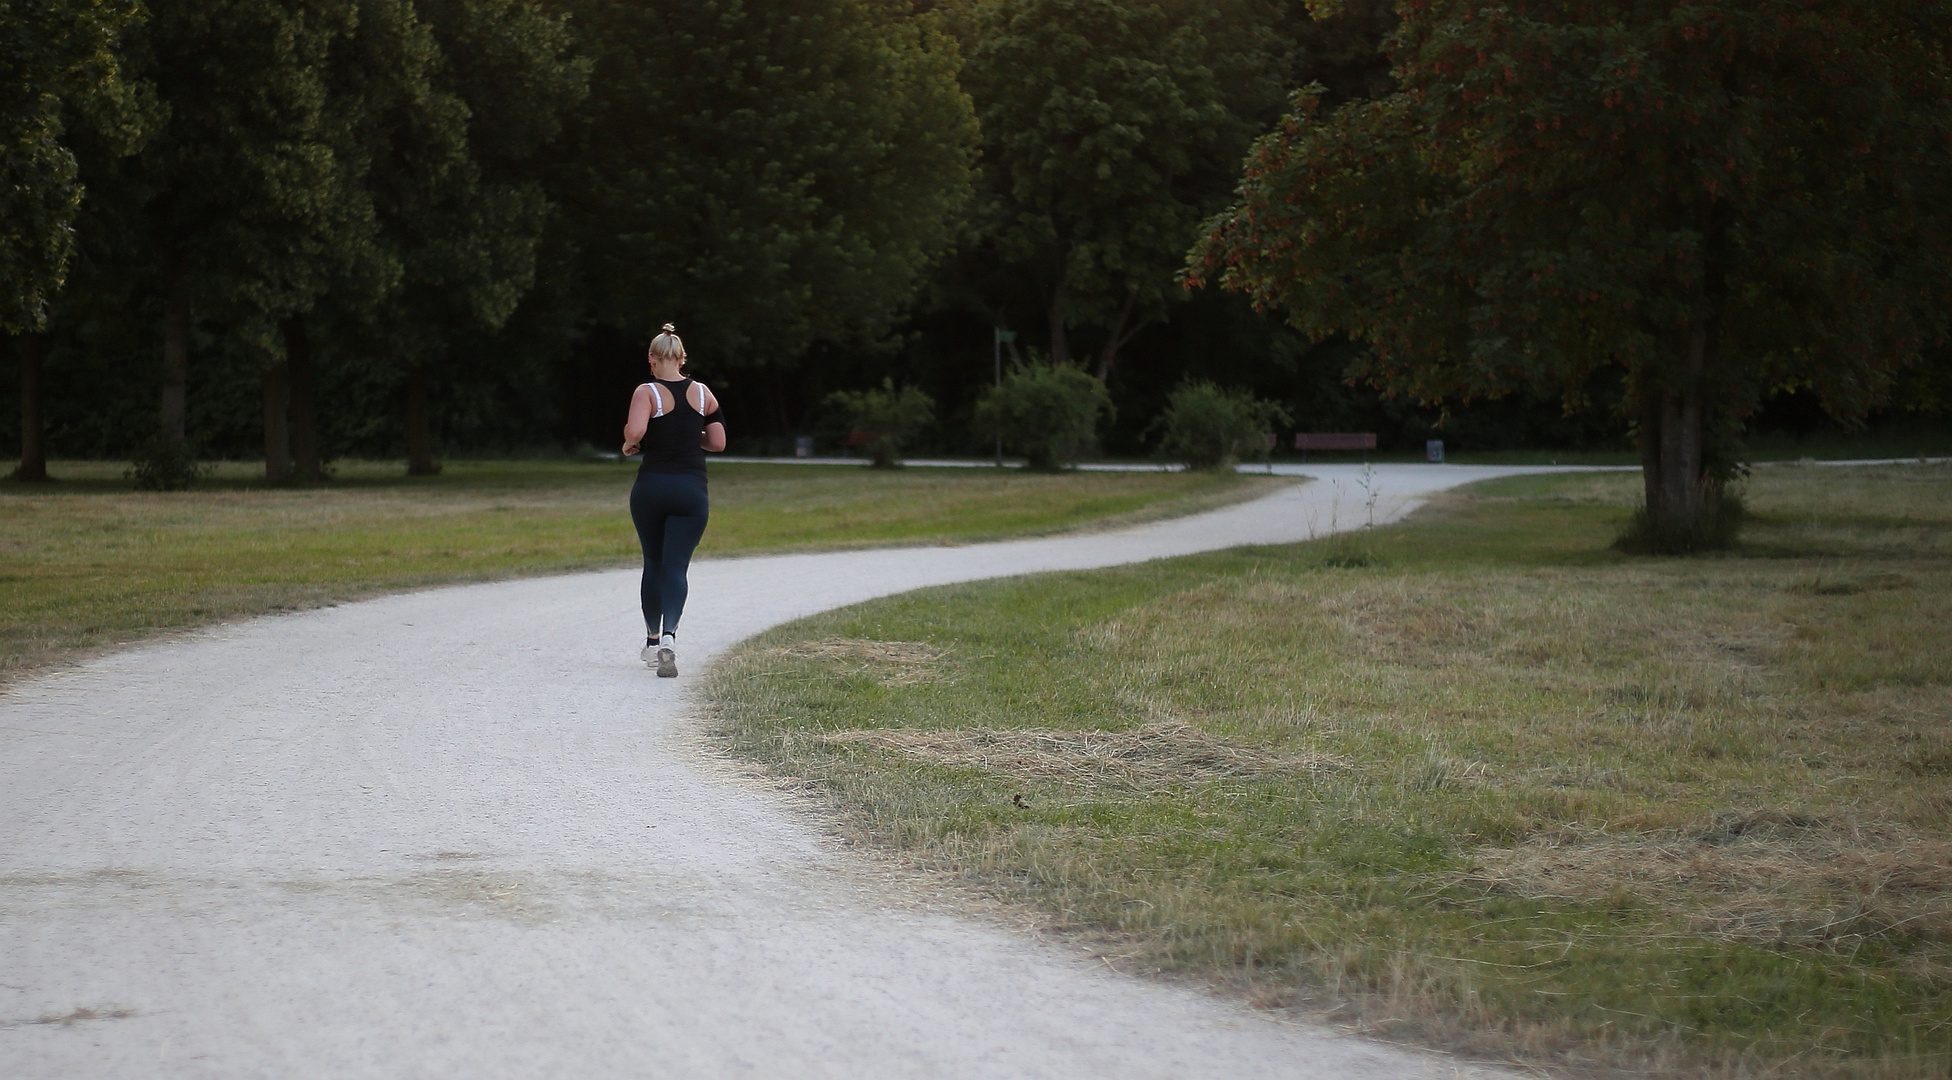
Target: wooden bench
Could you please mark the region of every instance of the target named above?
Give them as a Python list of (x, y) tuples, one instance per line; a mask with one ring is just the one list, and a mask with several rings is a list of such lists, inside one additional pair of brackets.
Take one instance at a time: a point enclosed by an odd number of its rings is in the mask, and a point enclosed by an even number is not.
[(867, 445), (883, 437), (884, 433), (876, 431), (852, 431), (843, 438), (837, 441), (836, 445), (842, 447), (858, 447)]
[(1364, 459), (1367, 463), (1368, 453), (1377, 447), (1377, 437), (1375, 433), (1296, 433), (1294, 441), (1295, 448), (1301, 451), (1305, 463), (1308, 450), (1359, 450), (1364, 452)]

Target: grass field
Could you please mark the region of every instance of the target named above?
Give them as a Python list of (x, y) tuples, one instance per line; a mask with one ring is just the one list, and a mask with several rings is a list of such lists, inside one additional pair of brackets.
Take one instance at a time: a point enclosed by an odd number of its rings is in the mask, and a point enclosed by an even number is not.
[[(451, 462), (439, 478), (406, 479), (398, 463), (343, 463), (332, 483), (309, 487), (266, 487), (245, 464), (227, 465), (192, 493), (134, 493), (115, 462), (55, 462), (56, 484), (0, 484), (0, 682), (87, 650), (214, 621), (435, 584), (631, 564), (640, 557), (625, 503), (635, 466), (562, 462)], [(1271, 480), (1169, 474), (1034, 474), (974, 469), (869, 470), (855, 467), (722, 465), (712, 469), (713, 514), (699, 556), (903, 543), (954, 543), (1121, 523), (1200, 510), (1266, 490)]]
[(1445, 497), (1402, 526), (1307, 544), (928, 590), (802, 620), (749, 643), (713, 676), (717, 733), (735, 753), (825, 793), (851, 836), (958, 874), (1090, 940), (1122, 967), (1190, 974), (1385, 1036), (1595, 1075), (1942, 1077), (1952, 1070), (1952, 541), (1952, 467), (1760, 467), (1747, 487), (1755, 518), (1742, 551), (1692, 559), (1627, 558), (1608, 548), (1637, 492), (1634, 474), (1507, 479)]

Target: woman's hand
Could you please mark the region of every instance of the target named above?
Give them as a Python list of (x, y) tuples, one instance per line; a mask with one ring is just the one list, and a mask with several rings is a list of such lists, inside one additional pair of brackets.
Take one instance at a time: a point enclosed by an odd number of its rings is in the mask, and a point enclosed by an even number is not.
[(626, 457), (630, 456), (638, 452), (640, 443), (634, 442), (625, 442), (622, 447), (622, 455)]

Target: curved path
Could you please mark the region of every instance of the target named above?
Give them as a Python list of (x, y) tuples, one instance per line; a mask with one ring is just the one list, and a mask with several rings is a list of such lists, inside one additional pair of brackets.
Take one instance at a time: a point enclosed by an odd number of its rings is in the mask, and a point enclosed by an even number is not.
[[(1270, 1019), (1203, 993), (1117, 976), (1081, 954), (898, 896), (775, 792), (726, 779), (685, 748), (688, 679), (657, 680), (638, 663), (635, 572), (605, 572), (436, 590), (228, 626), (179, 642), (141, 647), (20, 685), (0, 699), (0, 1077), (49, 1077), (861, 1078), (1436, 1077), (1471, 1072), (1443, 1060)], [(696, 564), (683, 658), (689, 669), (757, 631), (803, 614), (926, 585), (1040, 570), (1086, 568), (1240, 545), (1289, 541), (1365, 523), (1367, 498), (1352, 467), (1309, 468), (1323, 480), (1214, 513), (1121, 532), (980, 545), (749, 558)], [(1372, 475), (1377, 523), (1399, 516), (1430, 490), (1527, 469), (1379, 465)]]

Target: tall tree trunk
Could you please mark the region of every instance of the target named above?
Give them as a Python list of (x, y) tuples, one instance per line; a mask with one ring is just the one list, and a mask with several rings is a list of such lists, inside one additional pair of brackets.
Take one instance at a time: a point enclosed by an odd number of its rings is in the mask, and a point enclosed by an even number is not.
[(410, 370), (407, 382), (408, 476), (430, 476), (439, 474), (441, 467), (434, 457), (430, 417), (429, 375), (425, 367), (417, 365)]
[(1639, 406), (1641, 450), (1648, 522), (1658, 547), (1678, 551), (1690, 547), (1701, 530), (1708, 494), (1704, 458), (1704, 379), (1711, 339), (1710, 327), (1703, 322), (1694, 324), (1677, 337), (1672, 349), (1678, 354), (1679, 385), (1660, 385), (1651, 381), (1642, 388)]
[(160, 405), (160, 435), (167, 441), (182, 443), (186, 438), (186, 395), (190, 326), (190, 293), (186, 259), (179, 259), (174, 280), (166, 293), (163, 323), (163, 380)]
[(20, 371), (21, 419), (21, 454), (19, 463), (11, 475), (15, 481), (44, 481), (48, 479), (46, 468), (45, 428), (42, 400), (42, 383), (46, 335), (35, 333), (17, 335), (14, 340)]
[(1072, 359), (1068, 341), (1066, 322), (1059, 312), (1061, 294), (1056, 294), (1046, 309), (1050, 335), (1050, 350), (1051, 358), (1054, 363), (1068, 365)]
[(282, 359), (262, 369), (264, 428), (265, 476), (268, 481), (281, 482), (292, 478), (291, 442), (288, 422), (289, 388), (287, 363)]
[(302, 316), (294, 315), (284, 321), (282, 328), (286, 354), (289, 389), (289, 418), (290, 446), (294, 474), (299, 480), (314, 481), (324, 479), (317, 435), (315, 383), (313, 360)]
[(1107, 380), (1119, 352), (1144, 323), (1126, 330), (1139, 292), (1134, 288), (1123, 305), (1116, 320), (1110, 328), (1106, 342), (1100, 354), (1097, 375), (1101, 382)]

